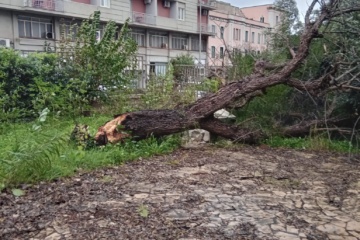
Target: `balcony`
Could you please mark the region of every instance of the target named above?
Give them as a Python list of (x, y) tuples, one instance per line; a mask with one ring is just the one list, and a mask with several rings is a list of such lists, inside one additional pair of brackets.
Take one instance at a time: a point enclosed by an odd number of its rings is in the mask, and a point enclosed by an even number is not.
[(199, 8), (201, 4), (201, 8), (204, 9), (210, 10), (214, 10), (216, 9), (216, 5), (215, 2), (213, 2), (209, 0), (198, 0), (198, 6)]
[(24, 0), (24, 6), (30, 8), (44, 10), (49, 11), (64, 12), (64, 0)]
[(198, 32), (200, 32), (200, 30), (202, 34), (204, 34), (215, 35), (216, 33), (217, 32), (213, 32), (212, 29), (211, 25), (206, 24), (202, 24), (199, 26), (198, 24)]
[(136, 24), (154, 25), (156, 25), (156, 16), (151, 15), (143, 13), (135, 12), (133, 12), (132, 15), (132, 22)]

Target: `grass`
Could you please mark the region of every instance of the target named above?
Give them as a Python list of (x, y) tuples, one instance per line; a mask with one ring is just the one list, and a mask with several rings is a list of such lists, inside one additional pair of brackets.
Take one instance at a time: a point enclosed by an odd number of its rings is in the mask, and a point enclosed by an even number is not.
[[(72, 175), (80, 170), (89, 170), (101, 167), (121, 164), (128, 161), (143, 157), (148, 157), (157, 154), (167, 153), (178, 147), (180, 142), (178, 137), (174, 136), (166, 137), (162, 139), (149, 138), (142, 141), (128, 141), (123, 144), (112, 145), (108, 145), (104, 147), (96, 147), (89, 150), (85, 150), (76, 146), (68, 140), (75, 124), (73, 120), (56, 118), (54, 117), (45, 121), (42, 125), (40, 131), (34, 131), (33, 126), (34, 122), (24, 123), (12, 123), (2, 124), (0, 128), (0, 133), (2, 137), (0, 139), (0, 187), (9, 187), (18, 185), (24, 183), (35, 183), (41, 181), (45, 181)], [(92, 137), (99, 126), (103, 124), (112, 117), (109, 116), (101, 116), (76, 119), (80, 123), (89, 125)]]
[(359, 146), (355, 146), (351, 145), (349, 141), (339, 140), (330, 140), (327, 138), (320, 136), (314, 136), (302, 138), (287, 138), (275, 136), (265, 140), (264, 143), (272, 147), (282, 147), (296, 149), (303, 149), (319, 151), (327, 151), (347, 153), (350, 151), (352, 153), (359, 153), (360, 151)]

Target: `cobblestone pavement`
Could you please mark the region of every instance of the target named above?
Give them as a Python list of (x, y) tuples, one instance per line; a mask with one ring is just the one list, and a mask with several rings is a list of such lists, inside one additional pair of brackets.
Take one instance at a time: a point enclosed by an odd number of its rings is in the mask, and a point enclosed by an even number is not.
[(34, 186), (24, 186), (27, 195), (17, 198), (8, 193), (0, 193), (0, 239), (188, 239), (270, 239), (299, 240), (310, 239), (353, 240), (360, 239), (360, 185), (359, 158), (349, 159), (345, 156), (327, 153), (311, 153), (296, 151), (243, 147), (232, 150), (209, 148), (190, 150), (178, 150), (171, 154), (133, 162), (122, 166), (79, 174), (75, 177), (50, 183), (44, 183)]

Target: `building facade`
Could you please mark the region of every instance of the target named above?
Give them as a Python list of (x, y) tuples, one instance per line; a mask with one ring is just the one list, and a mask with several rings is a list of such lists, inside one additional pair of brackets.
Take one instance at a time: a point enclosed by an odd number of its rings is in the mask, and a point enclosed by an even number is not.
[[(44, 51), (46, 42), (48, 49), (57, 51), (63, 24), (68, 24), (88, 18), (95, 11), (101, 11), (101, 20), (105, 23), (110, 20), (114, 21), (120, 26), (128, 19), (130, 19), (131, 34), (138, 45), (139, 70), (145, 73), (152, 71), (156, 73), (164, 73), (166, 69), (166, 64), (173, 58), (181, 54), (189, 54), (193, 56), (196, 64), (221, 66), (231, 64), (228, 54), (235, 51), (258, 53), (265, 50), (267, 46), (266, 31), (275, 27), (280, 16), (271, 5), (255, 6), (241, 9), (220, 1), (210, 0), (0, 0), (0, 44), (20, 51), (25, 55), (30, 52), (39, 51)], [(99, 38), (101, 39), (102, 29), (99, 29)]]
[[(78, 21), (87, 18), (95, 11), (101, 11), (101, 20), (105, 22), (112, 20), (121, 26), (129, 17), (133, 37), (138, 44), (138, 58), (140, 63), (157, 65), (168, 63), (170, 59), (180, 54), (189, 53), (199, 62), (205, 63), (208, 36), (212, 34), (208, 25), (208, 13), (215, 8), (206, 0), (199, 1), (189, 0), (66, 0), (0, 0), (0, 44), (19, 50), (24, 54), (36, 51), (44, 51), (45, 41), (52, 50), (56, 51), (60, 36), (60, 30), (63, 23)], [(100, 28), (99, 35), (100, 39), (102, 33)]]
[(209, 19), (209, 24), (213, 32), (213, 36), (209, 36), (208, 45), (208, 64), (215, 66), (226, 66), (231, 65), (231, 54), (235, 52), (258, 54), (267, 49), (267, 45), (268, 41), (266, 33), (270, 30), (276, 27), (280, 14), (279, 12), (275, 11), (272, 5), (265, 5), (243, 8), (239, 8), (220, 1), (216, 1), (215, 4), (216, 9), (210, 12)]

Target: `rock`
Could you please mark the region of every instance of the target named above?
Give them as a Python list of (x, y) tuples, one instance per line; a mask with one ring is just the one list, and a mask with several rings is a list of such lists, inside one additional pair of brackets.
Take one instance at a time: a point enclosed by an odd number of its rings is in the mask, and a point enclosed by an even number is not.
[(346, 236), (348, 235), (345, 229), (345, 228), (340, 227), (332, 224), (325, 224), (317, 227), (317, 229), (323, 232), (325, 232), (329, 234), (339, 235)]
[(218, 119), (233, 119), (237, 117), (235, 116), (227, 111), (228, 110), (222, 109), (219, 110), (214, 113), (214, 117)]
[(183, 147), (188, 148), (195, 148), (201, 146), (201, 144), (207, 143), (210, 142), (210, 134), (208, 131), (201, 129), (194, 129), (185, 132), (182, 141), (183, 139)]
[(202, 142), (209, 142), (210, 140), (210, 133), (208, 131), (201, 129), (192, 129), (194, 130), (189, 130), (189, 136), (191, 141)]
[(300, 238), (296, 235), (291, 234), (283, 232), (279, 232), (275, 233), (275, 236), (278, 237), (279, 240), (300, 240)]
[(349, 231), (360, 231), (360, 222), (352, 221), (351, 221), (347, 223), (347, 225), (346, 229)]
[(62, 238), (60, 234), (55, 232), (56, 233), (53, 233), (45, 238), (45, 240), (60, 240)]

